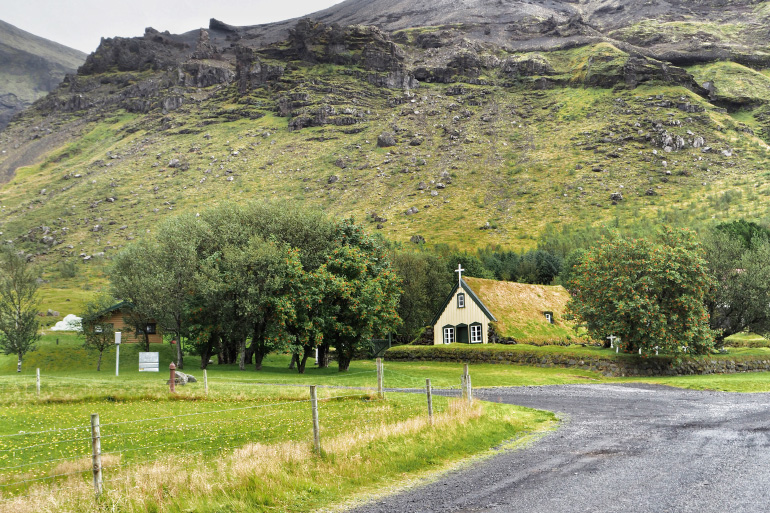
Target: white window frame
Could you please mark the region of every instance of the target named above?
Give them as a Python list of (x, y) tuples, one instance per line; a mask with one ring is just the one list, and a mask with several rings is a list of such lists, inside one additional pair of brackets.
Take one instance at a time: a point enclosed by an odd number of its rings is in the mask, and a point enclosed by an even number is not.
[(455, 334), (456, 336), (455, 328), (453, 327), (445, 327), (443, 330), (443, 343), (446, 344), (454, 343), (456, 340)]
[(460, 292), (457, 296), (457, 307), (460, 308), (465, 308), (465, 294)]
[(470, 325), (470, 343), (473, 344), (479, 343), (483, 343), (482, 325), (476, 324)]

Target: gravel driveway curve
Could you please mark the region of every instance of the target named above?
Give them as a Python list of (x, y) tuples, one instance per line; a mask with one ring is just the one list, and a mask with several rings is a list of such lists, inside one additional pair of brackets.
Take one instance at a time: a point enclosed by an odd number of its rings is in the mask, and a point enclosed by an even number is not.
[(734, 394), (684, 390), (652, 385), (576, 385), (493, 389), (474, 392), (477, 398), (558, 412), (565, 420), (559, 428), (526, 449), (505, 452), (423, 486), (352, 509), (349, 513), (494, 512), (559, 512), (685, 512), (714, 513), (767, 512), (770, 505), (770, 394)]

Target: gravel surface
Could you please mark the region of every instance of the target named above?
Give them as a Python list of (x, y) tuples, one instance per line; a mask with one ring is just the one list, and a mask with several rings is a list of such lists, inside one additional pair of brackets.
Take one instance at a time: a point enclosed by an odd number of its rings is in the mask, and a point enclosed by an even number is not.
[(558, 412), (563, 419), (561, 426), (528, 448), (504, 452), (465, 469), (451, 473), (434, 482), (352, 509), (350, 513), (447, 512), (678, 512), (764, 512), (770, 510), (770, 394), (734, 394), (683, 390), (659, 386), (635, 385), (582, 385), (506, 388), (474, 391), (476, 398)]

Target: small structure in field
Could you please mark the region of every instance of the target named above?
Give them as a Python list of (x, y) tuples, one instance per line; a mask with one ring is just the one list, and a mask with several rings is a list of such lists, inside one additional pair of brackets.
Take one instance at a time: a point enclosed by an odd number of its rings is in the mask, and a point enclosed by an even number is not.
[(489, 342), (524, 343), (537, 345), (581, 343), (585, 341), (574, 328), (574, 324), (563, 317), (570, 294), (561, 286), (534, 285), (476, 278), (460, 278), (432, 323), (434, 345), (456, 342), (463, 343), (485, 343)]
[(489, 323), (497, 320), (495, 317), (462, 278), (463, 269), (459, 266), (458, 271), (458, 281), (437, 315), (432, 322), (433, 330), (433, 345), (455, 343), (468, 343), (475, 344), (488, 342)]
[(133, 305), (127, 301), (123, 301), (112, 306), (106, 309), (98, 315), (102, 323), (108, 323), (113, 325), (114, 331), (123, 333), (122, 343), (140, 343), (144, 342), (144, 334), (146, 333), (150, 343), (162, 343), (163, 339), (162, 335), (158, 329), (157, 322), (153, 320), (143, 324), (143, 330), (137, 331), (131, 323), (126, 322), (126, 319), (130, 318)]

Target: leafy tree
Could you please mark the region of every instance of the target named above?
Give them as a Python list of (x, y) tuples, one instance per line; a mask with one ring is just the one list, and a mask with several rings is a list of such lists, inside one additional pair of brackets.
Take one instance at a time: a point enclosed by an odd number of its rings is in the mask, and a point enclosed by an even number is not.
[(7, 355), (13, 354), (18, 355), (17, 372), (21, 372), (23, 356), (36, 348), (36, 343), (39, 339), (38, 329), (39, 323), (37, 318), (39, 302), (37, 293), (39, 273), (28, 261), (26, 256), (16, 252), (10, 247), (0, 249), (0, 350)]
[(715, 227), (717, 230), (726, 234), (742, 242), (743, 246), (747, 249), (751, 248), (752, 243), (759, 243), (759, 241), (770, 241), (770, 230), (755, 223), (746, 221), (742, 219), (727, 223), (721, 223)]
[(152, 263), (144, 279), (149, 281), (155, 290), (153, 300), (149, 307), (154, 317), (161, 325), (166, 332), (173, 333), (176, 339), (177, 359), (176, 365), (178, 369), (184, 369), (182, 338), (185, 326), (186, 303), (193, 292), (198, 255), (197, 250), (200, 231), (195, 217), (190, 214), (168, 219), (161, 224), (153, 240)]
[(152, 239), (145, 239), (126, 247), (115, 256), (111, 267), (108, 272), (111, 282), (113, 296), (129, 303), (131, 307), (125, 310), (124, 322), (143, 335), (144, 341), (144, 350), (149, 351), (149, 335), (146, 326), (155, 320), (157, 295), (156, 285), (153, 278), (156, 272), (154, 257), (155, 249)]
[(117, 302), (114, 298), (107, 294), (102, 294), (89, 301), (85, 304), (83, 312), (80, 314), (82, 331), (81, 334), (84, 340), (84, 348), (89, 351), (98, 351), (97, 371), (101, 370), (103, 352), (114, 343), (115, 332), (113, 324), (105, 321), (105, 311)]
[(526, 252), (521, 258), (518, 263), (516, 271), (517, 280), (523, 283), (542, 284), (550, 284), (561, 271), (562, 267), (562, 262), (560, 258), (546, 251), (538, 250)]
[(770, 243), (764, 235), (756, 232), (749, 246), (745, 245), (744, 232), (723, 229), (718, 227), (705, 237), (704, 245), (709, 269), (713, 279), (705, 303), (709, 314), (710, 324), (715, 333), (717, 346), (721, 347), (728, 336), (748, 330), (765, 336), (770, 335)]
[(492, 272), (496, 280), (511, 281), (516, 280), (516, 271), (519, 263), (520, 257), (516, 252), (503, 250), (499, 247), (493, 247), (489, 246), (478, 251), (478, 255), (484, 266), (488, 270)]
[(582, 262), (588, 250), (582, 249), (575, 249), (566, 257), (563, 263), (562, 270), (559, 276), (559, 280), (562, 285), (568, 286), (571, 281), (572, 281), (576, 267)]
[(294, 209), (282, 204), (255, 203), (244, 206), (226, 203), (195, 216), (183, 216), (161, 224), (156, 235), (125, 248), (115, 259), (111, 276), (116, 295), (136, 305), (131, 313), (139, 319), (155, 318), (179, 337), (187, 332), (204, 365), (215, 351), (224, 362), (238, 360), (241, 370), (255, 356), (257, 369), (265, 355), (274, 350), (290, 350), (296, 357), (299, 372), (303, 372), (305, 363), (314, 348), (335, 344), (342, 355), (341, 367), (346, 370), (355, 347), (378, 330), (398, 328), (398, 316), (393, 313), (398, 291), (381, 239), (367, 235), (352, 221), (335, 222), (316, 212)]
[(456, 274), (450, 272), (446, 263), (435, 254), (423, 251), (400, 251), (394, 253), (391, 257), (399, 279), (400, 286), (402, 290), (397, 309), (399, 316), (403, 322), (399, 335), (403, 342), (409, 342), (417, 335), (418, 331), (429, 323), (440, 307), (456, 280)]
[(395, 272), (390, 266), (381, 248), (376, 247), (370, 252), (359, 246), (343, 245), (332, 252), (329, 256), (326, 264), (322, 265), (316, 273), (317, 288), (325, 288), (323, 296), (318, 299), (323, 302), (323, 318), (326, 322), (326, 336), (332, 338), (331, 343), (336, 348), (340, 372), (347, 371), (356, 350), (375, 335), (394, 331), (399, 327), (400, 321), (396, 310), (399, 296), (398, 278)]
[(706, 353), (713, 345), (713, 335), (708, 325), (708, 314), (704, 305), (705, 297), (711, 282), (701, 248), (693, 232), (667, 230), (662, 233), (658, 242), (642, 239), (630, 239), (617, 236), (588, 251), (574, 270), (574, 276), (570, 286), (573, 296), (568, 305), (568, 311), (584, 325), (593, 338), (601, 340), (612, 334), (621, 337), (621, 346), (625, 351), (634, 352), (640, 349), (643, 354), (651, 354), (656, 346), (664, 353), (679, 353), (683, 345), (694, 353)]
[[(246, 315), (250, 323), (252, 340), (250, 350), (254, 357), (256, 370), (260, 370), (264, 357), (272, 351), (291, 349), (298, 339), (299, 332), (297, 324), (304, 297), (304, 273), (299, 256), (299, 251), (285, 244), (266, 241), (255, 235), (245, 249), (232, 257), (240, 279), (240, 286), (244, 288), (244, 293), (239, 296), (239, 307)], [(304, 373), (304, 365), (297, 370)]]
[(480, 258), (474, 255), (466, 253), (454, 253), (446, 259), (448, 269), (446, 270), (454, 272), (460, 264), (464, 270), (464, 276), (473, 277), (488, 279), (495, 279), (495, 276), (493, 272), (486, 268), (484, 264)]

